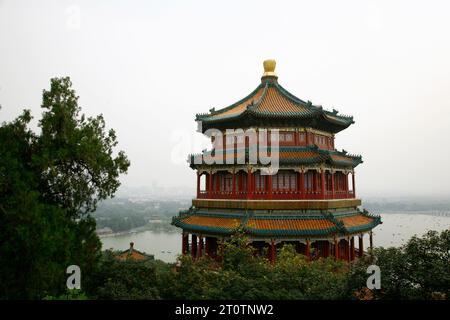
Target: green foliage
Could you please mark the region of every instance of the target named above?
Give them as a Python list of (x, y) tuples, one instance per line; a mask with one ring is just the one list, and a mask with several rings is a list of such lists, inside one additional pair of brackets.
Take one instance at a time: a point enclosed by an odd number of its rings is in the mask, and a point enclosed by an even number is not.
[(379, 266), (381, 271), (381, 290), (375, 290), (373, 294), (375, 299), (433, 299), (438, 296), (444, 296), (448, 299), (450, 296), (450, 230), (444, 230), (440, 234), (435, 231), (431, 231), (420, 238), (416, 236), (412, 237), (405, 245), (399, 248), (376, 248), (373, 253), (374, 257), (360, 260), (352, 270), (352, 287), (355, 289), (361, 289), (365, 284), (367, 277), (365, 271), (368, 265), (375, 264)]
[(98, 299), (119, 300), (155, 299), (159, 299), (159, 293), (157, 287), (156, 267), (153, 261), (135, 261), (131, 260), (123, 261), (119, 261), (114, 257), (114, 253), (110, 251), (105, 251), (100, 264), (100, 270), (96, 275), (96, 287), (93, 293)]
[(44, 300), (88, 300), (88, 298), (85, 293), (81, 290), (73, 289), (71, 290), (67, 289), (65, 293), (57, 297), (51, 296), (47, 296), (42, 299)]
[(112, 149), (117, 146), (116, 134), (113, 128), (106, 132), (104, 119), (102, 115), (87, 118), (83, 115), (79, 115), (81, 108), (77, 105), (78, 98), (72, 88), (70, 78), (52, 78), (50, 91), (44, 90), (42, 107), (45, 111), (39, 124), (42, 130), (41, 135), (38, 140), (39, 154), (34, 158), (40, 167), (42, 175), (42, 195), (63, 207), (71, 217), (78, 218), (81, 214), (94, 211), (98, 201), (112, 196), (120, 185), (118, 178), (119, 174), (126, 172), (130, 164), (122, 150), (114, 158)]
[(297, 254), (292, 246), (285, 246), (280, 250), (276, 265), (271, 266), (267, 259), (254, 254), (254, 249), (248, 245), (248, 239), (238, 234), (222, 244), (220, 250), (222, 257), (221, 264), (205, 256), (194, 263), (190, 256), (181, 256), (179, 262), (179, 266), (176, 272), (172, 272), (161, 278), (161, 284), (167, 284), (160, 289), (162, 297), (168, 299), (339, 299), (348, 298), (350, 294), (347, 288), (348, 274), (345, 263), (331, 259), (322, 259), (312, 262), (308, 262), (303, 255)]
[[(158, 286), (161, 297), (167, 299), (331, 299), (432, 299), (438, 297), (449, 297), (450, 286), (449, 231), (444, 231), (440, 235), (435, 232), (431, 232), (421, 238), (413, 237), (403, 248), (375, 249), (372, 257), (365, 257), (351, 264), (331, 258), (308, 261), (305, 256), (296, 253), (292, 246), (286, 245), (279, 250), (276, 265), (271, 265), (264, 257), (253, 255), (253, 249), (248, 246), (248, 240), (240, 234), (221, 244), (220, 251), (223, 259), (220, 263), (207, 257), (203, 257), (194, 262), (190, 256), (180, 256), (176, 271), (161, 274), (158, 278)], [(381, 290), (370, 290), (365, 286), (368, 276), (366, 272), (368, 265), (376, 263), (381, 269)]]
[(2, 123), (0, 129), (0, 299), (14, 299), (41, 298), (48, 295), (58, 296), (65, 292), (66, 268), (72, 264), (79, 265), (83, 273), (82, 281), (83, 285), (89, 287), (90, 279), (90, 271), (97, 268), (101, 245), (95, 233), (95, 222), (87, 213), (93, 210), (98, 201), (113, 195), (119, 185), (118, 175), (127, 170), (129, 163), (122, 151), (115, 158), (111, 150), (118, 144), (113, 131), (105, 132), (103, 117), (85, 119), (84, 115), (79, 116), (80, 109), (69, 78), (51, 79), (51, 87), (49, 91), (44, 90), (42, 106), (45, 110), (40, 122), (41, 134), (36, 134), (28, 128), (32, 118), (30, 111), (26, 110), (16, 119), (9, 123)]
[[(432, 232), (421, 238), (413, 237), (403, 248), (375, 249), (372, 257), (365, 257), (351, 264), (331, 258), (308, 261), (305, 256), (297, 253), (293, 246), (285, 245), (277, 252), (277, 261), (273, 266), (266, 258), (254, 254), (254, 249), (250, 247), (245, 236), (238, 234), (220, 245), (219, 251), (222, 257), (221, 262), (204, 256), (194, 262), (189, 254), (180, 256), (176, 265), (167, 264), (161, 261), (119, 261), (114, 257), (116, 253), (109, 251), (104, 252), (91, 291), (86, 291), (89, 297), (100, 299), (222, 299), (226, 300), (241, 299), (259, 300), (264, 299), (322, 299), (331, 300), (354, 299), (432, 299), (439, 296), (448, 297), (449, 283), (448, 230), (439, 234)], [(366, 288), (367, 266), (374, 263), (381, 267), (381, 290), (370, 290)]]

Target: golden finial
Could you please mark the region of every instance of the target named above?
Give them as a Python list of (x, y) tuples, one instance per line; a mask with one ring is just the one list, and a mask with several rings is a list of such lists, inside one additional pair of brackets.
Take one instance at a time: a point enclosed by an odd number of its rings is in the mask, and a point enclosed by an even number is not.
[(277, 77), (276, 73), (274, 72), (276, 65), (276, 61), (272, 59), (268, 60), (263, 61), (264, 71), (263, 77), (267, 77), (268, 76), (273, 77)]

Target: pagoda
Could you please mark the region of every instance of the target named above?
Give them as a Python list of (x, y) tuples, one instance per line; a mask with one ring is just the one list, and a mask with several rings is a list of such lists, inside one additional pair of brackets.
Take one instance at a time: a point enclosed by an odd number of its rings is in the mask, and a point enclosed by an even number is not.
[(335, 135), (354, 123), (353, 117), (339, 114), (337, 110), (328, 111), (319, 106), (297, 98), (278, 83), (274, 60), (266, 60), (260, 84), (246, 97), (228, 107), (195, 116), (201, 132), (211, 139), (212, 148), (189, 156), (190, 167), (197, 171), (197, 193), (191, 207), (173, 218), (172, 224), (182, 229), (182, 254), (191, 254), (194, 259), (206, 255), (217, 257), (218, 243), (239, 232), (245, 233), (251, 243), (260, 253), (267, 252), (270, 261), (275, 263), (277, 248), (285, 244), (293, 244), (298, 252), (312, 259), (331, 256), (349, 262), (364, 254), (364, 237), (369, 236), (369, 249), (373, 246), (372, 229), (382, 222), (380, 217), (369, 214), (366, 210), (360, 210), (361, 200), (356, 197), (355, 167), (362, 163), (361, 156), (348, 154), (345, 150), (339, 151), (335, 148)]

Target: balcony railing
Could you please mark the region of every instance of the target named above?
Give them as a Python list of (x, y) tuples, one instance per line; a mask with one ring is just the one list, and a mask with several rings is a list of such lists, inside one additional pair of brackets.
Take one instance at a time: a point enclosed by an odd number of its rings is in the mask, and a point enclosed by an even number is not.
[(334, 191), (326, 190), (323, 196), (321, 191), (313, 190), (306, 190), (303, 192), (296, 190), (273, 190), (272, 192), (265, 190), (257, 190), (249, 193), (246, 191), (209, 191), (201, 190), (196, 198), (203, 199), (276, 199), (280, 200), (287, 199), (285, 200), (306, 199), (343, 199), (354, 198), (353, 191), (339, 190)]

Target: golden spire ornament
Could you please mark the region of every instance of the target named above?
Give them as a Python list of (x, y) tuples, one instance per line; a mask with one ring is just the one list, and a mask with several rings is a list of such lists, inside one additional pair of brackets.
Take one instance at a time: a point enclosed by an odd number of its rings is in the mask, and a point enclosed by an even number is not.
[(275, 74), (276, 61), (272, 59), (268, 59), (270, 60), (265, 60), (263, 63), (264, 68), (264, 72), (263, 77), (277, 77), (276, 72)]

